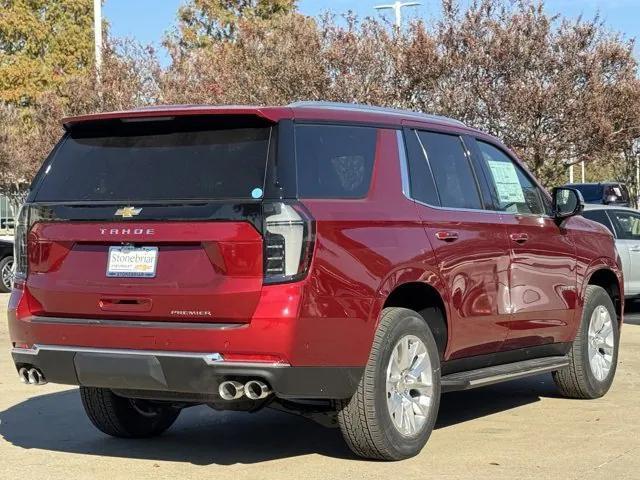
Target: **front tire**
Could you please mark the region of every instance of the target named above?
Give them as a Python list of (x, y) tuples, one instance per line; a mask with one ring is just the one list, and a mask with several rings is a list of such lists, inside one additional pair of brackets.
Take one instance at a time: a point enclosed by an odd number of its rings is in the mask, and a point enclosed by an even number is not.
[(167, 430), (175, 422), (181, 410), (165, 405), (149, 401), (129, 399), (116, 395), (110, 390), (102, 388), (86, 387), (80, 387), (81, 400), (88, 417), (95, 427), (106, 434), (121, 438), (144, 438), (156, 436)]
[(579, 329), (569, 354), (570, 363), (568, 367), (553, 373), (553, 378), (561, 394), (566, 397), (580, 399), (593, 399), (602, 397), (610, 388), (614, 378), (617, 364), (619, 341), (619, 328), (616, 313), (612, 300), (603, 288), (595, 285), (588, 285), (586, 291), (583, 312)]
[(438, 349), (432, 333), (423, 318), (412, 310), (394, 307), (383, 310), (368, 362), (356, 392), (351, 399), (338, 402), (338, 421), (346, 442), (355, 454), (365, 458), (387, 460), (400, 460), (414, 456), (419, 453), (426, 443), (434, 427), (440, 402), (440, 363)]

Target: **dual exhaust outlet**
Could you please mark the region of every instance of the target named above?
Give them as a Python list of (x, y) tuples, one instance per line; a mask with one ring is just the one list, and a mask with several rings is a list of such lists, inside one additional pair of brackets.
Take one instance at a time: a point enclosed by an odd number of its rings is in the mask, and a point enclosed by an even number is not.
[(236, 381), (224, 381), (219, 386), (219, 394), (221, 398), (228, 401), (237, 400), (246, 395), (246, 397), (252, 400), (260, 400), (266, 398), (272, 393), (267, 384), (259, 380), (251, 380), (243, 384)]
[(29, 368), (23, 367), (19, 369), (18, 373), (22, 383), (32, 385), (43, 385), (47, 383), (45, 378), (41, 371), (36, 368)]

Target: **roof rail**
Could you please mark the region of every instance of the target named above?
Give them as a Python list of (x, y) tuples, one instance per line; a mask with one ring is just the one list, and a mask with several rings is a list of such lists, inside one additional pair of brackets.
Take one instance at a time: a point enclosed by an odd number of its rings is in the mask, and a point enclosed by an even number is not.
[(355, 112), (365, 112), (378, 113), (390, 115), (397, 115), (414, 118), (420, 120), (435, 121), (447, 124), (466, 127), (464, 123), (458, 120), (443, 116), (423, 113), (407, 110), (388, 107), (383, 107), (352, 103), (348, 103), (321, 101), (299, 101), (288, 104), (288, 107), (295, 108), (315, 108), (324, 109), (343, 110)]

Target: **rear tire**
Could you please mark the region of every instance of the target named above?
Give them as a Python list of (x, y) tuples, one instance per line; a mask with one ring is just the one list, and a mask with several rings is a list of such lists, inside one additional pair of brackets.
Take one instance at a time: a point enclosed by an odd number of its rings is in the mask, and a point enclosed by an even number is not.
[(561, 394), (565, 397), (579, 399), (593, 399), (602, 397), (609, 389), (614, 379), (617, 364), (619, 341), (619, 330), (617, 318), (613, 303), (607, 292), (601, 286), (589, 285), (586, 290), (583, 312), (579, 329), (569, 354), (570, 363), (568, 367), (553, 373), (553, 378)]
[[(433, 429), (438, 412), (440, 397), (440, 363), (437, 345), (431, 332), (423, 318), (412, 310), (396, 307), (384, 309), (376, 332), (369, 359), (362, 378), (352, 399), (337, 402), (339, 424), (346, 442), (355, 454), (365, 458), (387, 460), (400, 460), (417, 455), (425, 445)], [(409, 368), (401, 367), (410, 364)]]
[(144, 438), (156, 436), (167, 430), (175, 421), (180, 413), (179, 409), (150, 401), (129, 399), (115, 395), (111, 390), (91, 387), (80, 387), (81, 400), (86, 413), (93, 425), (104, 433), (115, 437), (126, 438)]

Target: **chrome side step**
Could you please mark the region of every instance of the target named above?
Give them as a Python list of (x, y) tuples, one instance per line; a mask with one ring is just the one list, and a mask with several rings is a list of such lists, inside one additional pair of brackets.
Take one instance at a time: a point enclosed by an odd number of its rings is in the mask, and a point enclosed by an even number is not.
[(553, 356), (522, 361), (446, 375), (441, 378), (442, 391), (447, 392), (465, 390), (507, 381), (514, 380), (530, 376), (555, 371), (561, 369), (569, 365), (569, 360), (567, 356)]

